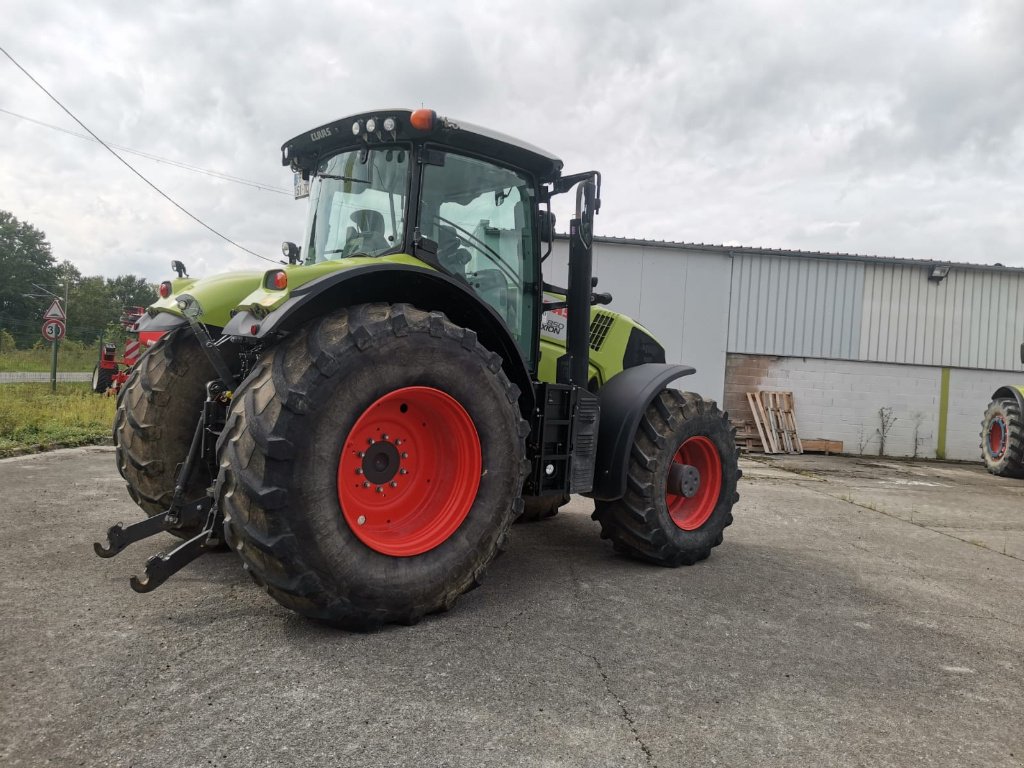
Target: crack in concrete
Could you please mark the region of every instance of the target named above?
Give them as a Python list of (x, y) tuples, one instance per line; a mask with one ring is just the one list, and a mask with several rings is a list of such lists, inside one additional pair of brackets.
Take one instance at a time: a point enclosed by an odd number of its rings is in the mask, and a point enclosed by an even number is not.
[(1013, 554), (997, 550), (978, 542), (958, 536), (900, 516), (886, 511), (869, 503), (862, 503), (855, 500), (850, 496), (838, 496), (822, 491), (812, 489), (812, 491), (836, 500), (844, 502), (865, 510), (877, 513), (887, 517), (954, 540), (1024, 563), (1024, 559)]
[[(862, 509), (880, 514), (887, 517), (931, 532), (1020, 562), (1024, 562), (1024, 558), (1008, 553), (997, 550), (983, 544), (948, 533), (886, 511), (868, 502), (862, 503), (855, 500), (850, 495), (840, 496), (809, 486), (802, 486), (813, 492), (840, 501), (847, 503)], [(781, 470), (800, 477), (800, 473), (779, 465), (751, 459), (757, 463)]]
[[(609, 678), (597, 656), (591, 653), (586, 653), (576, 648), (569, 649), (593, 662), (604, 684), (606, 695), (614, 701), (620, 710), (621, 715), (636, 743), (645, 756), (646, 763), (657, 768), (657, 764), (650, 749), (641, 738), (634, 719), (622, 700), (613, 689)], [(567, 561), (576, 613), (580, 613), (584, 600), (584, 595), (578, 572), (572, 560)]]
[(657, 764), (654, 760), (653, 754), (640, 735), (633, 717), (629, 712), (621, 698), (616, 694), (611, 685), (610, 680), (601, 663), (596, 655), (582, 652), (577, 649), (571, 649), (580, 655), (593, 661), (602, 680), (607, 694), (618, 706), (622, 716), (638, 746), (644, 754), (647, 763), (657, 768)]

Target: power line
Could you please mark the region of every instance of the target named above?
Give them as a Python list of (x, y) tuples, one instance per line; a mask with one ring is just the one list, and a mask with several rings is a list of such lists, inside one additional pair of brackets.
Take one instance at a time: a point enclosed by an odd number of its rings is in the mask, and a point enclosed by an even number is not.
[(8, 53), (4, 48), (0, 46), (0, 51), (26, 76), (91, 136), (131, 171), (155, 191), (173, 205), (207, 230), (232, 245), (258, 258), (276, 264), (277, 261), (261, 255), (236, 242), (207, 224), (174, 200), (136, 169), (100, 138), (80, 120)]
[[(151, 160), (216, 178), (284, 195), (291, 196), (291, 191), (286, 189), (269, 185), (197, 166), (112, 143), (108, 146), (123, 152), (143, 157)], [(96, 142), (93, 137), (23, 115), (6, 109), (0, 108), (1, 113), (87, 141)]]

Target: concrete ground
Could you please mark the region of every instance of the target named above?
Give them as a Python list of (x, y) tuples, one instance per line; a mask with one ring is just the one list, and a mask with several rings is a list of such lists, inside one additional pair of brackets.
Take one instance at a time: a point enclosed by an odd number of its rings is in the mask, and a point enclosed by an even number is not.
[(94, 557), (91, 544), (111, 523), (137, 517), (113, 465), (111, 448), (93, 447), (0, 460), (0, 764), (6, 766), (682, 766), (1020, 766), (1024, 760), (1024, 482), (995, 479), (967, 466), (824, 457), (745, 462), (736, 522), (709, 561), (671, 571), (619, 558), (600, 537), (583, 498), (553, 520), (517, 528), (510, 550), (491, 567), (488, 580), (446, 615), (365, 635), (329, 630), (286, 612), (252, 584), (232, 554), (204, 556), (151, 595), (136, 595), (126, 578), (172, 539), (143, 541), (110, 561)]

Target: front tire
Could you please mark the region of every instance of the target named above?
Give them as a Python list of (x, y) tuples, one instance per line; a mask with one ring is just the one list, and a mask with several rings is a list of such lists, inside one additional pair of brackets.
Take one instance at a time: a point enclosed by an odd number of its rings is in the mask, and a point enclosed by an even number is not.
[(105, 394), (113, 382), (113, 377), (116, 372), (110, 369), (102, 368), (98, 365), (94, 367), (91, 382), (91, 387), (93, 392), (99, 394)]
[(524, 474), (527, 425), (518, 412), (518, 390), (502, 372), (500, 357), (481, 346), (472, 331), (454, 325), (439, 312), (428, 313), (407, 305), (376, 304), (353, 307), (316, 320), (269, 351), (238, 390), (219, 445), (220, 471), (217, 487), (228, 543), (238, 552), (251, 576), (280, 604), (305, 616), (357, 630), (387, 623), (413, 623), (426, 614), (446, 609), (473, 585), (504, 544), (511, 521), (522, 511), (519, 496)]
[(981, 446), (982, 458), (988, 471), (993, 475), (1019, 478), (1024, 477), (1024, 421), (1016, 399), (1001, 398), (992, 401), (987, 408), (982, 425), (982, 439)]
[[(611, 539), (616, 551), (669, 568), (692, 564), (707, 558), (714, 547), (722, 543), (724, 529), (733, 522), (732, 507), (738, 499), (737, 482), (741, 475), (733, 430), (727, 418), (713, 402), (704, 400), (698, 395), (665, 388), (648, 406), (637, 430), (629, 459), (626, 493), (620, 500), (596, 502), (593, 518), (601, 524), (603, 538)], [(669, 493), (669, 473), (674, 463), (695, 467), (700, 475), (700, 486), (691, 497)]]

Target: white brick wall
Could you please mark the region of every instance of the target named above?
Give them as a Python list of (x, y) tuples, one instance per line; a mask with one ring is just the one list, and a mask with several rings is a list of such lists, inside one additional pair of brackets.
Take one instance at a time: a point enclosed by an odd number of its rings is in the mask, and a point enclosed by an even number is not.
[(886, 455), (914, 456), (914, 435), (916, 426), (919, 456), (934, 457), (937, 439), (940, 386), (940, 368), (805, 358), (772, 358), (767, 375), (758, 388), (794, 391), (799, 431), (802, 438), (822, 438), (842, 440), (847, 453), (878, 454), (880, 421), (879, 408), (891, 408), (895, 420), (886, 435)]
[(1024, 384), (1024, 374), (1017, 372), (963, 369), (951, 369), (947, 431), (947, 458), (980, 460), (980, 423), (993, 392), (1001, 386)]
[[(844, 452), (879, 455), (880, 408), (891, 408), (895, 420), (886, 437), (885, 454), (893, 456), (914, 456), (915, 429), (917, 434), (917, 456), (936, 457), (942, 369), (938, 367), (819, 359), (764, 356), (737, 356), (748, 358), (757, 374), (739, 381), (740, 386), (730, 386), (728, 376), (742, 367), (731, 359), (726, 384), (727, 391), (762, 389), (788, 390), (794, 393), (799, 431), (802, 438), (824, 438), (844, 441)], [(946, 444), (946, 459), (980, 461), (980, 422), (993, 391), (1003, 385), (1021, 381), (1020, 373), (963, 369), (951, 369)]]

